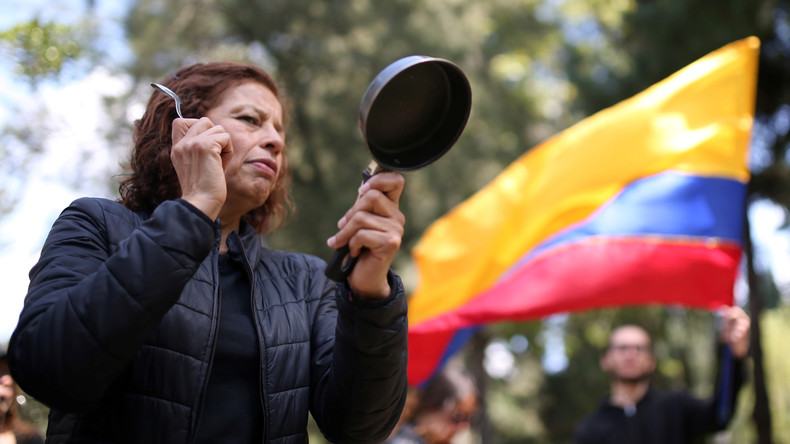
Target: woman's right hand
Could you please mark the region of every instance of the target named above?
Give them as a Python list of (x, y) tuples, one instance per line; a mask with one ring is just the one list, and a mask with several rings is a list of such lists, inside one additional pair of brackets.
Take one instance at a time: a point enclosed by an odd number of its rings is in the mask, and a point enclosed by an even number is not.
[(233, 154), (233, 149), (230, 136), (221, 125), (214, 125), (210, 119), (204, 117), (200, 119), (174, 119), (172, 127), (172, 136), (173, 144), (170, 155), (178, 177), (182, 192), (182, 198), (202, 211), (213, 220), (218, 217), (227, 195), (225, 176), (225, 169)]

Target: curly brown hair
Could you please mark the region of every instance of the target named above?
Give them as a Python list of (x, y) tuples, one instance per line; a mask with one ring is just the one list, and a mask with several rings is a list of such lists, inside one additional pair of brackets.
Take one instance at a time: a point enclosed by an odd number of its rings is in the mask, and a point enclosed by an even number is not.
[[(121, 182), (119, 187), (121, 204), (134, 211), (151, 211), (162, 202), (179, 198), (181, 194), (180, 184), (170, 157), (172, 142), (172, 122), (177, 116), (172, 99), (160, 92), (154, 91), (150, 98), (143, 116), (134, 123), (134, 146), (128, 166), (129, 173)], [(215, 62), (182, 67), (173, 74), (166, 77), (159, 82), (174, 91), (183, 101), (181, 109), (184, 116), (189, 117), (203, 116), (220, 102), (226, 90), (245, 82), (258, 82), (273, 92), (283, 108), (284, 125), (288, 123), (284, 104), (274, 81), (268, 73), (253, 65), (234, 62)], [(243, 218), (261, 234), (274, 231), (284, 223), (293, 208), (289, 193), (291, 172), (287, 156), (283, 156), (283, 162), (279, 176), (269, 197), (263, 205), (248, 212)]]

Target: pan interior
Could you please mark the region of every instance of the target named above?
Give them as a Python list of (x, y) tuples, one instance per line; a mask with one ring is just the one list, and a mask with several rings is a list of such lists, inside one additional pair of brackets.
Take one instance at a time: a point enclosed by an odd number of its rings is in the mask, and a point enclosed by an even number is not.
[(411, 66), (398, 73), (383, 86), (374, 99), (367, 115), (363, 129), (365, 138), (371, 153), (378, 163), (387, 168), (398, 170), (416, 169), (426, 165), (441, 157), (455, 142), (465, 127), (471, 103), (471, 92), (466, 78), (458, 68), (451, 64), (438, 61), (429, 61)]

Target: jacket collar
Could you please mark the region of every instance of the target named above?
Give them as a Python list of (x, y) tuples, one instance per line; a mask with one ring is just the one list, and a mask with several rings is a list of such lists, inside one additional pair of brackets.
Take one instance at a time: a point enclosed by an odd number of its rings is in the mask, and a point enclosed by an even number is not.
[(239, 242), (243, 248), (246, 256), (253, 269), (260, 260), (264, 249), (262, 237), (260, 235), (255, 229), (243, 220), (239, 224), (239, 233), (233, 232), (228, 236), (228, 242)]
[[(644, 404), (649, 401), (656, 396), (655, 391), (652, 384), (650, 384), (647, 390), (642, 398), (638, 400), (634, 406), (637, 410)], [(601, 408), (609, 410), (613, 410), (623, 412), (626, 410), (623, 407), (612, 404), (610, 395), (601, 402)]]

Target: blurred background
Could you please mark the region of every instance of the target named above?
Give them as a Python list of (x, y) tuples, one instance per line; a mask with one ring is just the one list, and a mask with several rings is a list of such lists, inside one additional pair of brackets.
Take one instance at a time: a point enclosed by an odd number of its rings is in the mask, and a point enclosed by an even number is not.
[[(725, 44), (755, 34), (762, 42), (755, 122), (749, 163), (753, 175), (749, 190), (750, 258), (735, 288), (736, 302), (752, 314), (757, 346), (753, 351), (752, 376), (742, 393), (736, 419), (728, 431), (715, 437), (716, 442), (790, 442), (790, 358), (780, 343), (790, 332), (790, 243), (786, 216), (790, 203), (790, 56), (790, 0), (408, 0), (327, 2), (323, 0), (3, 0), (0, 9), (0, 263), (4, 287), (0, 301), (0, 343), (7, 343), (22, 306), (28, 276), (49, 228), (61, 210), (79, 195), (117, 197), (117, 181), (131, 145), (131, 127), (152, 91), (149, 85), (183, 64), (219, 60), (251, 61), (272, 73), (286, 92), (291, 118), (287, 140), (294, 170), (293, 195), (299, 209), (293, 221), (266, 241), (273, 247), (330, 257), (325, 241), (354, 197), (361, 170), (370, 162), (357, 125), (358, 104), (371, 79), (390, 62), (413, 53), (441, 57), (457, 63), (470, 79), (473, 91), (472, 113), (464, 135), (441, 162), (408, 174), (402, 207), (407, 219), (403, 246), (394, 266), (410, 291), (418, 279), (409, 252), (429, 224), (477, 191), (527, 150), (586, 117), (635, 94)], [(715, 372), (715, 321), (711, 313), (673, 307), (641, 307), (559, 315), (530, 322), (496, 324), (482, 329), (456, 358), (476, 374), (485, 394), (484, 413), (464, 439), (471, 443), (570, 443), (576, 423), (593, 409), (608, 391), (608, 381), (597, 366), (611, 327), (626, 321), (644, 324), (653, 335), (659, 362), (655, 383), (662, 388), (686, 387), (701, 396), (711, 394)], [(46, 408), (28, 397), (22, 411), (44, 430)], [(324, 442), (316, 431), (310, 441)]]

